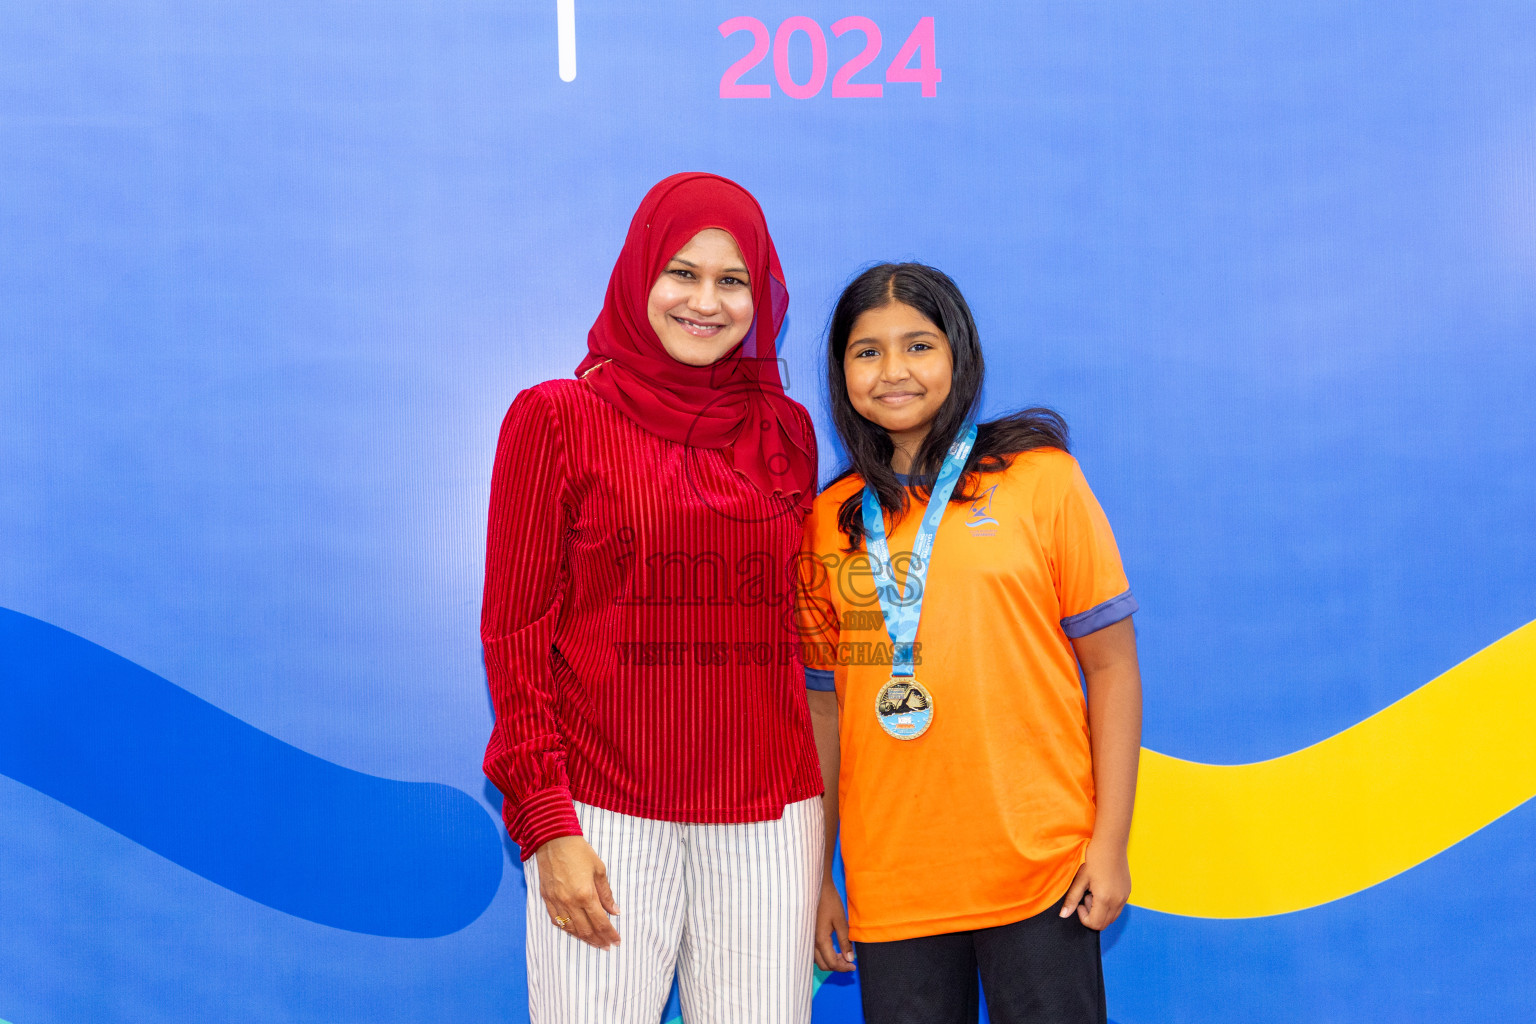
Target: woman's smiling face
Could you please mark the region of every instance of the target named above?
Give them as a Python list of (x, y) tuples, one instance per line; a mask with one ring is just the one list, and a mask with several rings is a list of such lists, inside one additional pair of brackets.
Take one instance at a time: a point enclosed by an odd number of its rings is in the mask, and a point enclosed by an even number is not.
[(843, 359), (845, 381), (850, 402), (860, 415), (888, 431), (897, 449), (893, 463), (898, 472), (905, 472), (951, 391), (954, 357), (946, 334), (913, 307), (895, 300), (860, 315), (853, 325)]
[(719, 360), (744, 339), (753, 322), (753, 304), (750, 278), (739, 248), (729, 232), (711, 227), (698, 233), (672, 257), (650, 291), (647, 309), (648, 320), (668, 354), (677, 361), (691, 366), (707, 366)]

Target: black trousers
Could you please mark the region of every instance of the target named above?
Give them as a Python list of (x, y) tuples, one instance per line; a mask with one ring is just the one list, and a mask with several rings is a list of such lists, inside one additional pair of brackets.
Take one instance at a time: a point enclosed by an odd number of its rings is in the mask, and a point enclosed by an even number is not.
[(1037, 916), (1005, 926), (894, 941), (856, 943), (865, 1024), (976, 1024), (978, 1017), (978, 974), (993, 1024), (1107, 1024), (1099, 933), (1081, 924), (1076, 915), (1062, 920), (1059, 901)]

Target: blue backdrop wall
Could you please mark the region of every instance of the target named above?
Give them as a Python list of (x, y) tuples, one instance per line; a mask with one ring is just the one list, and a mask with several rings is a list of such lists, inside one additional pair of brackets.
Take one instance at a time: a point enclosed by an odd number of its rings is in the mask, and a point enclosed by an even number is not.
[[(477, 636), (484, 512), (497, 423), (518, 389), (574, 369), (632, 210), (651, 182), (680, 169), (709, 169), (737, 178), (759, 196), (775, 233), (793, 296), (784, 353), (791, 392), (816, 413), (827, 468), (837, 462), (820, 387), (819, 334), (839, 285), (868, 260), (916, 257), (950, 271), (975, 305), (990, 363), (988, 410), (1045, 402), (1062, 410), (1118, 535), (1139, 601), (1149, 747), (1188, 760), (1227, 765), (1277, 758), (1348, 729), (1536, 618), (1536, 7), (1523, 2), (915, 4), (522, 2), (10, 2), (0, 5), (0, 898), (0, 1017), (19, 1023), (524, 1021), (523, 886), (478, 765), (490, 722)], [(1458, 844), (1343, 899), (1269, 916), (1193, 916), (1133, 906), (1105, 938), (1111, 1017), (1133, 1021), (1506, 1021), (1536, 1017), (1536, 811), (1529, 788)], [(816, 995), (817, 1022), (857, 1021), (856, 985), (839, 978)], [(1354, 767), (1366, 774), (1411, 770), (1389, 743)], [(1515, 687), (1536, 690), (1536, 667), (1516, 658)], [(1529, 702), (1501, 715), (1536, 728)]]

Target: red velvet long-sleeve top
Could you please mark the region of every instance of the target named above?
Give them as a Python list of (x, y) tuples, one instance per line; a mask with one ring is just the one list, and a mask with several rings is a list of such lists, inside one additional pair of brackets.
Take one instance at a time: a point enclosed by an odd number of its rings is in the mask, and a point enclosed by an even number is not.
[[(486, 774), (504, 795), (503, 819), (525, 858), (550, 838), (581, 834), (571, 800), (658, 820), (715, 823), (779, 818), (786, 804), (818, 795), (822, 788), (791, 613), (791, 563), (801, 544), (802, 516), (758, 492), (732, 469), (722, 451), (689, 447), (652, 435), (611, 407), (579, 380), (555, 380), (519, 393), (503, 421), (493, 469), (482, 619), (484, 657), (496, 720), (483, 763)], [(805, 418), (807, 445), (814, 451), (809, 417)]]

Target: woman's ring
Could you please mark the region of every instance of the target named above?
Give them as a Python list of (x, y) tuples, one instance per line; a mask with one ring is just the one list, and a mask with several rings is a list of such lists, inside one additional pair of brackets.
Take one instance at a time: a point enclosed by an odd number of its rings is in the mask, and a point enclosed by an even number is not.
[(563, 930), (568, 929), (571, 923), (570, 919), (562, 915), (554, 917), (554, 923)]

